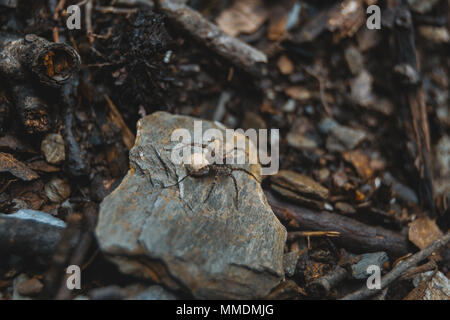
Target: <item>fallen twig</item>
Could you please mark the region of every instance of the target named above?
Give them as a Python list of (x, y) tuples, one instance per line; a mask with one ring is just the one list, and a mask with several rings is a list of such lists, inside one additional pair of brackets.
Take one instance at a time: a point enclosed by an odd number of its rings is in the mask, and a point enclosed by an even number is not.
[(74, 113), (77, 105), (77, 99), (78, 77), (75, 77), (75, 81), (64, 86), (62, 90), (61, 98), (64, 104), (64, 138), (66, 143), (67, 167), (70, 174), (75, 177), (79, 177), (87, 175), (90, 169), (89, 164), (86, 158), (85, 151), (81, 148), (79, 143), (75, 137), (73, 130), (75, 125)]
[(408, 242), (407, 238), (399, 234), (383, 228), (370, 226), (349, 218), (337, 214), (325, 212), (325, 211), (320, 212), (297, 206), (277, 199), (270, 191), (266, 191), (266, 197), (274, 212), (281, 220), (294, 220), (302, 229), (324, 231), (334, 231), (339, 232), (340, 236), (335, 240), (343, 246), (352, 250), (364, 253), (370, 252), (385, 251), (396, 257), (404, 255), (408, 252)]
[(120, 112), (116, 106), (107, 94), (104, 95), (110, 109), (110, 116), (112, 120), (121, 131), (123, 141), (128, 150), (129, 150), (133, 147), (135, 140), (135, 136), (128, 127), (125, 122)]
[(88, 41), (89, 39), (90, 44), (93, 44), (95, 39), (92, 35), (93, 33), (92, 21), (93, 1), (95, 0), (87, 0), (85, 8), (86, 12), (85, 21), (87, 33)]
[(348, 276), (348, 272), (343, 268), (337, 265), (336, 268), (326, 275), (310, 283), (307, 288), (308, 293), (313, 296), (318, 297), (326, 297), (330, 292), (330, 290), (337, 286), (341, 281), (345, 280)]
[(209, 48), (233, 63), (233, 64), (250, 73), (259, 76), (261, 72), (260, 68), (261, 64), (267, 63), (267, 57), (264, 53), (241, 41), (224, 33), (219, 27), (205, 19), (201, 14), (184, 4), (171, 0), (159, 0), (159, 8), (171, 19), (182, 26), (185, 29), (195, 38), (203, 43)]
[[(75, 73), (77, 73), (80, 67), (80, 58), (77, 52), (71, 47), (62, 43), (54, 43), (30, 33), (24, 37), (10, 33), (0, 32), (0, 76), (5, 79), (10, 87), (10, 91), (17, 110), (18, 115), (27, 133), (43, 133), (50, 130), (49, 107), (42, 97), (40, 89), (34, 88), (30, 79), (36, 78), (41, 84), (48, 86), (59, 87), (68, 82)], [(34, 77), (29, 77), (31, 73)]]
[(381, 279), (380, 289), (370, 289), (365, 286), (355, 292), (348, 295), (342, 298), (342, 300), (359, 300), (366, 299), (378, 293), (399, 278), (406, 272), (417, 265), (417, 264), (431, 255), (438, 250), (446, 246), (450, 241), (450, 232), (447, 232), (444, 236), (439, 239), (435, 241), (429, 246), (413, 255), (409, 258), (401, 262), (387, 274)]
[(330, 237), (339, 237), (341, 233), (334, 231), (295, 231), (293, 232), (289, 232), (288, 235), (288, 240), (292, 240), (296, 239), (300, 237), (319, 237), (323, 236)]
[(82, 219), (82, 215), (76, 212), (70, 214), (67, 220), (67, 226), (62, 235), (60, 241), (55, 244), (57, 245), (50, 263), (50, 267), (47, 271), (44, 277), (45, 288), (43, 292), (43, 298), (49, 298), (54, 296), (54, 292), (58, 287), (63, 274), (68, 264), (71, 255), (77, 242), (79, 241), (80, 235), (80, 227)]
[[(93, 202), (88, 202), (84, 207), (83, 211), (83, 215), (84, 225), (85, 229), (81, 235), (80, 239), (76, 248), (75, 248), (71, 258), (69, 264), (72, 265), (82, 266), (84, 262), (93, 242), (94, 236), (94, 232), (97, 222), (97, 207)], [(68, 289), (66, 283), (68, 275), (66, 275), (61, 282), (59, 290), (56, 296), (56, 300), (66, 300), (71, 297), (72, 291)]]
[(71, 47), (62, 43), (54, 43), (30, 33), (24, 37), (9, 33), (0, 32), (0, 74), (9, 80), (9, 82), (16, 81), (14, 82), (22, 83), (30, 72), (43, 84), (57, 87), (68, 82), (73, 74), (77, 73), (80, 67), (80, 57), (76, 51)]

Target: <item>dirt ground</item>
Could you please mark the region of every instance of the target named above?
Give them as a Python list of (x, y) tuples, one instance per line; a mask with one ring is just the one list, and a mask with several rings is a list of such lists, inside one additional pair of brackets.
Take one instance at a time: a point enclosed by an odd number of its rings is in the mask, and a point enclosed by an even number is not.
[[(14, 223), (0, 238), (0, 299), (12, 299), (21, 287), (22, 296), (69, 299), (79, 296), (95, 298), (128, 297), (123, 288), (136, 283), (149, 285), (154, 282), (121, 273), (100, 251), (93, 236), (100, 202), (120, 184), (130, 167), (128, 153), (134, 144), (138, 120), (157, 111), (161, 111), (221, 122), (229, 128), (280, 129), (279, 173), (263, 178), (262, 185), (273, 211), (288, 231), (285, 253), (296, 257), (293, 272), (266, 298), (273, 299), (338, 299), (354, 293), (356, 298), (369, 298), (357, 291), (366, 281), (355, 277), (353, 266), (370, 257), (365, 253), (384, 252), (388, 258), (381, 264), (382, 274), (394, 278), (375, 296), (380, 299), (424, 299), (430, 291), (441, 299), (449, 299), (430, 284), (439, 271), (448, 283), (450, 251), (448, 245), (450, 186), (449, 32), (450, 18), (450, 1), (347, 0), (343, 1), (270, 0), (178, 1), (87, 0), (81, 2), (81, 29), (68, 30), (68, 7), (79, 1), (19, 1), (0, 0), (0, 200), (0, 212), (8, 215), (23, 209), (42, 211), (66, 222), (68, 226), (49, 252), (36, 249), (13, 251), (7, 240), (14, 236), (17, 243), (25, 243), (34, 231)], [(79, 68), (67, 56), (57, 61), (58, 53), (44, 57), (46, 70), (11, 71), (5, 50), (8, 36), (14, 35), (21, 39), (30, 34), (58, 43), (64, 43), (80, 55)], [(83, 289), (73, 293), (64, 291), (64, 264), (75, 260), (83, 269)], [(62, 83), (47, 83), (35, 75), (40, 72), (53, 79), (56, 72), (72, 69), (71, 79)], [(380, 9), (379, 28), (370, 30), (367, 9), (371, 4)], [(428, 248), (436, 239), (444, 239), (443, 250), (425, 253), (421, 260), (413, 255)], [(15, 54), (24, 66), (31, 57), (19, 48)], [(414, 284), (414, 277), (432, 270), (432, 276)], [(15, 280), (26, 274), (25, 284), (19, 286)], [(190, 298), (188, 293), (176, 292), (177, 297)], [(30, 107), (27, 98), (41, 101)], [(398, 272), (401, 260), (409, 266)]]

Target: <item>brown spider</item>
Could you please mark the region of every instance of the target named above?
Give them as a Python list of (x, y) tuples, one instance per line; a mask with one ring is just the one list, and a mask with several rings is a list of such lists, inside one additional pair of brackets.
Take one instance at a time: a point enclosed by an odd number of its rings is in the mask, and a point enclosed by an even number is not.
[[(214, 163), (210, 163), (210, 162), (203, 153), (196, 152), (191, 155), (190, 163), (185, 165), (187, 169), (188, 174), (175, 184), (164, 187), (167, 188), (179, 185), (182, 182), (187, 178), (191, 176), (195, 178), (205, 177), (210, 175), (214, 175), (214, 180), (211, 184), (211, 186), (204, 201), (204, 204), (208, 200), (220, 176), (224, 175), (232, 178), (234, 185), (236, 193), (235, 204), (238, 209), (239, 191), (236, 179), (232, 173), (235, 171), (241, 171), (253, 177), (257, 182), (261, 183), (254, 174), (244, 168), (234, 167), (229, 164), (225, 164), (225, 160), (229, 152), (225, 153), (223, 159), (223, 164)], [(208, 145), (201, 144), (203, 148)], [(192, 144), (192, 146), (196, 144)], [(235, 149), (230, 151), (234, 151)]]

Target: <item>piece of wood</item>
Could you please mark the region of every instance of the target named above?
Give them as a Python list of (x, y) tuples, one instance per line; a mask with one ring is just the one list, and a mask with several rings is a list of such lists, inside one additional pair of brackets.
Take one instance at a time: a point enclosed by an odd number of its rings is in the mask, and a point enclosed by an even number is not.
[(450, 241), (450, 232), (447, 232), (443, 237), (437, 240), (432, 244), (426, 248), (418, 252), (407, 259), (402, 261), (387, 274), (381, 278), (381, 282), (380, 289), (370, 289), (365, 285), (360, 289), (342, 298), (342, 300), (360, 300), (369, 298), (374, 295), (378, 293), (399, 278), (409, 270), (414, 267), (420, 262), (432, 255), (433, 253), (446, 246)]
[(326, 231), (334, 231), (339, 232), (339, 237), (335, 240), (345, 247), (356, 252), (365, 253), (370, 252), (385, 251), (395, 257), (399, 257), (408, 253), (408, 241), (406, 237), (392, 231), (379, 227), (369, 226), (353, 219), (336, 214), (323, 211), (315, 211), (286, 202), (274, 196), (271, 192), (266, 190), (265, 193), (268, 201), (278, 218), (285, 221), (295, 221), (300, 228), (305, 230)]
[(393, 56), (395, 64), (394, 69), (395, 76), (400, 79), (400, 84), (402, 85), (401, 98), (405, 106), (409, 106), (414, 134), (414, 138), (417, 146), (417, 154), (415, 162), (420, 178), (420, 199), (422, 204), (430, 210), (430, 217), (435, 217), (435, 211), (431, 155), (430, 136), (425, 102), (425, 98), (419, 66), (416, 55), (414, 29), (412, 16), (407, 4), (403, 1), (394, 1), (391, 5), (394, 13), (392, 40), (392, 46)]
[(260, 66), (268, 61), (267, 56), (262, 52), (236, 38), (230, 36), (225, 33), (218, 27), (206, 19), (199, 13), (183, 3), (179, 1), (169, 0), (159, 0), (158, 4), (160, 8), (168, 17), (183, 28), (196, 39), (207, 47), (226, 59), (236, 66), (254, 75), (260, 75), (261, 70)]
[(123, 141), (128, 150), (129, 150), (133, 147), (135, 140), (135, 136), (128, 127), (125, 122), (120, 112), (109, 96), (105, 94), (104, 96), (107, 102), (110, 109), (110, 118), (121, 131)]

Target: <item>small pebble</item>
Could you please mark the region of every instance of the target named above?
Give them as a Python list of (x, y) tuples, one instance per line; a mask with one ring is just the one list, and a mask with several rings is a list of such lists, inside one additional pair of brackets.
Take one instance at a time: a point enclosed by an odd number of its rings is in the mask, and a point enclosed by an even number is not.
[(59, 164), (65, 160), (65, 147), (63, 137), (59, 134), (48, 134), (44, 139), (41, 144), (41, 150), (44, 156), (46, 161), (51, 164)]
[(295, 273), (296, 268), (299, 257), (299, 255), (297, 251), (292, 251), (283, 255), (283, 264), (285, 275), (285, 276), (289, 277), (293, 277)]
[(290, 99), (283, 105), (282, 110), (284, 112), (294, 112), (296, 108), (296, 104), (295, 100), (291, 99)]
[(369, 253), (363, 254), (358, 256), (360, 260), (356, 263), (351, 266), (352, 272), (352, 277), (355, 279), (364, 279), (368, 278), (371, 274), (367, 272), (368, 267), (373, 265), (377, 266), (382, 269), (383, 264), (390, 260), (385, 252), (376, 252), (374, 253)]
[(27, 296), (35, 296), (39, 294), (42, 290), (44, 286), (42, 282), (35, 278), (31, 278), (33, 279), (30, 279), (20, 283), (18, 287), (18, 292), (20, 295)]
[(356, 210), (350, 204), (342, 202), (338, 202), (335, 204), (335, 208), (340, 212), (344, 214), (355, 214), (356, 212)]
[(45, 194), (46, 195), (48, 199), (55, 203), (60, 203), (62, 202), (70, 196), (71, 190), (70, 186), (66, 181), (59, 178), (53, 178), (51, 181), (46, 184), (44, 188)]
[(363, 69), (364, 65), (363, 57), (360, 53), (354, 46), (351, 46), (346, 49), (344, 54), (345, 56), (346, 61), (350, 71), (353, 75), (357, 75)]

